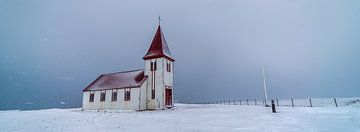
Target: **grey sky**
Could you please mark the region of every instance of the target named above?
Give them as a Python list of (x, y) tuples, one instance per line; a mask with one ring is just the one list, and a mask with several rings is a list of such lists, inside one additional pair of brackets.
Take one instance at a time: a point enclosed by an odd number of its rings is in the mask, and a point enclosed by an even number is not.
[(153, 1), (115, 0), (100, 1), (94, 0), (68, 0), (50, 1), (46, 0), (28, 1), (0, 0), (0, 84), (0, 107), (19, 108), (27, 102), (50, 106), (59, 106), (58, 102), (63, 101), (70, 106), (80, 106), (82, 96), (80, 91), (96, 78), (99, 74), (143, 68), (143, 57), (148, 49), (157, 25), (157, 16), (161, 15), (163, 31), (172, 54), (175, 59), (175, 98), (182, 101), (187, 100), (200, 101), (217, 99), (263, 98), (261, 68), (262, 64), (266, 66), (266, 75), (268, 80), (269, 96), (273, 98), (294, 98), (348, 96), (359, 96), (360, 90), (360, 51), (360, 32), (360, 1), (322, 0), (277, 0), (273, 1), (263, 0), (178, 0), (174, 1), (158, 0)]

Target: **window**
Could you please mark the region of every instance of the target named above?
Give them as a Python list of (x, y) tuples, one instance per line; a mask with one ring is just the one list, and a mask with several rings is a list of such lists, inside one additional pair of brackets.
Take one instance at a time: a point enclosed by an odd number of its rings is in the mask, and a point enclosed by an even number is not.
[(124, 96), (124, 101), (130, 101), (131, 96), (131, 92), (130, 89), (125, 89)]
[(156, 72), (157, 69), (156, 60), (154, 63), (154, 69)]
[(94, 102), (94, 93), (92, 92), (90, 92), (89, 102)]
[(153, 62), (150, 62), (150, 71), (153, 71)]
[(155, 99), (155, 89), (152, 89), (151, 95), (151, 99)]
[(115, 91), (112, 91), (112, 99), (110, 100), (114, 101), (117, 101), (117, 90), (113, 90)]
[(105, 97), (106, 95), (105, 91), (101, 91), (100, 101), (102, 102), (105, 101)]
[(151, 62), (150, 68), (152, 68), (149, 70), (154, 71), (157, 69), (156, 62), (155, 60), (155, 62)]
[(167, 63), (167, 72), (171, 72), (171, 64), (169, 63)]

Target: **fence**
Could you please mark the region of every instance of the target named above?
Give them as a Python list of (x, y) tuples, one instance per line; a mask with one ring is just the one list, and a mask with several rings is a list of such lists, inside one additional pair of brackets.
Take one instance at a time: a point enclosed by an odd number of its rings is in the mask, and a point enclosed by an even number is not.
[[(318, 98), (298, 99), (292, 99), (294, 98), (286, 99), (274, 99), (275, 103), (276, 106), (293, 107), (337, 107), (346, 106), (354, 104), (360, 104), (360, 97), (355, 97), (357, 98)], [(216, 104), (235, 105), (252, 105), (265, 106), (265, 100), (263, 99), (240, 99), (238, 100), (213, 100), (205, 102), (195, 103), (196, 104)], [(267, 104), (270, 105), (270, 99), (269, 99)], [(190, 103), (192, 102), (188, 102), (186, 103)]]

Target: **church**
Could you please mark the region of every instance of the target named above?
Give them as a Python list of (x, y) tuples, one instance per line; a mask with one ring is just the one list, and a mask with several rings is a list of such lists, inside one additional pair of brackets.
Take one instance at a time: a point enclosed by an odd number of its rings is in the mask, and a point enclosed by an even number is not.
[(173, 74), (174, 60), (171, 55), (163, 33), (159, 25), (148, 51), (143, 58), (145, 62), (145, 68), (140, 70), (136, 70), (102, 74), (87, 86), (83, 91), (83, 96), (82, 109), (85, 110), (159, 110), (173, 107)]

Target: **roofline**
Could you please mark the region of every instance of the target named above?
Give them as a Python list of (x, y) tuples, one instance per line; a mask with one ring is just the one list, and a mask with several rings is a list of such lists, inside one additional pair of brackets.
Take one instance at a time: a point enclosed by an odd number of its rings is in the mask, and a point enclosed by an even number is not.
[(139, 86), (124, 87), (116, 88), (111, 88), (99, 90), (88, 90), (84, 89), (83, 92), (90, 91), (100, 91), (114, 89), (119, 89), (132, 88), (138, 88), (142, 86), (147, 78), (149, 77), (147, 76), (146, 75), (142, 81), (141, 81)]
[[(124, 71), (112, 73), (100, 74), (100, 76), (99, 76), (86, 87), (82, 90), (85, 91), (93, 91), (91, 90), (87, 90), (90, 86), (94, 84), (97, 80), (101, 78), (102, 76), (107, 75), (115, 74), (120, 73), (125, 73), (137, 71), (144, 71), (144, 69), (136, 69), (138, 70), (134, 70)], [(144, 82), (141, 82), (141, 86), (142, 84)], [(144, 77), (144, 78), (148, 78), (146, 77), (148, 76)]]
[(135, 70), (131, 70), (118, 72), (109, 73), (101, 74), (102, 75), (108, 75), (121, 73), (125, 73), (138, 71), (142, 71), (145, 69), (139, 69)]
[(99, 76), (92, 82), (84, 89), (82, 90), (85, 91), (97, 81), (104, 75), (102, 74)]
[(106, 90), (119, 89), (133, 88), (138, 88), (142, 86), (135, 86), (133, 87), (129, 87), (115, 88), (111, 88), (99, 90), (83, 90), (83, 92), (92, 91), (102, 91)]
[(147, 60), (152, 59), (160, 58), (164, 57), (168, 59), (173, 62), (176, 61), (174, 59), (168, 56), (164, 55), (157, 55), (157, 56), (143, 57), (143, 60)]

